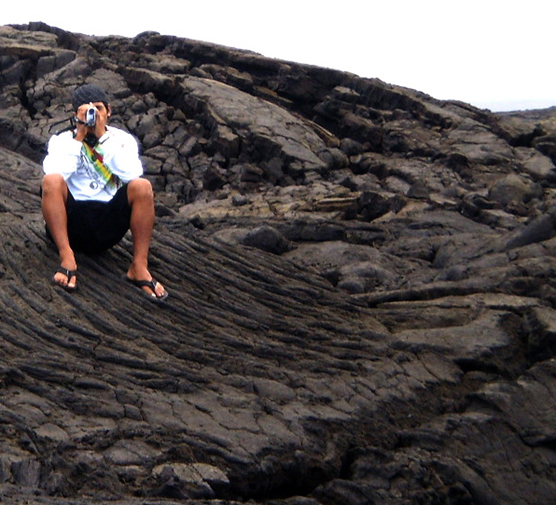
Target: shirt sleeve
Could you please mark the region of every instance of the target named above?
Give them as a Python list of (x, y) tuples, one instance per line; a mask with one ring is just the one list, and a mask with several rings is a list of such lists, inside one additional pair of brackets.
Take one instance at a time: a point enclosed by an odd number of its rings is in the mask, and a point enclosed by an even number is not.
[(80, 163), (82, 143), (74, 140), (72, 135), (68, 131), (68, 134), (55, 135), (49, 140), (48, 145), (47, 154), (43, 162), (43, 170), (45, 174), (60, 173), (66, 181), (77, 169)]
[(132, 135), (124, 132), (122, 132), (110, 141), (114, 143), (110, 150), (111, 154), (110, 159), (106, 160), (108, 165), (112, 172), (116, 175), (124, 182), (128, 182), (143, 175), (143, 167), (139, 155), (139, 150), (137, 141)]

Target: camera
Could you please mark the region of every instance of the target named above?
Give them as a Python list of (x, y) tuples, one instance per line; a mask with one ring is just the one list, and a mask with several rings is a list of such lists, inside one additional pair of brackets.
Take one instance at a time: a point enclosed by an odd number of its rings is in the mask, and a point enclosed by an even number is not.
[(87, 127), (94, 127), (96, 123), (96, 109), (92, 107), (90, 107), (86, 112), (85, 116), (85, 120), (84, 122)]

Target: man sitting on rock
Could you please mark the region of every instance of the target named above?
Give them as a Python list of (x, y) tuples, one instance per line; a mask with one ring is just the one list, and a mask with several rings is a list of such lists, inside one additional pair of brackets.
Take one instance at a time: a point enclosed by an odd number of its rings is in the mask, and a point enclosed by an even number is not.
[(70, 292), (77, 288), (77, 266), (74, 250), (90, 254), (96, 254), (115, 246), (130, 229), (133, 240), (133, 259), (126, 276), (127, 280), (139, 287), (151, 300), (158, 301), (165, 299), (168, 294), (162, 285), (154, 280), (148, 270), (148, 256), (154, 221), (154, 199), (152, 187), (149, 181), (141, 177), (143, 169), (139, 156), (137, 143), (133, 136), (123, 130), (106, 125), (111, 112), (106, 93), (99, 87), (92, 85), (83, 85), (74, 91), (72, 103), (75, 114), (72, 130), (63, 132), (50, 138), (48, 152), (43, 163), (44, 176), (42, 182), (42, 210), (48, 232), (58, 249), (61, 264), (53, 276), (53, 282)]

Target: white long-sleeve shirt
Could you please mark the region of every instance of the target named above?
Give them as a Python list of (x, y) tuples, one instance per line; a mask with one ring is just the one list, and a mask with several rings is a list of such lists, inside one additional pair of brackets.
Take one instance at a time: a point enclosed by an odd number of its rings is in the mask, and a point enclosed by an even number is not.
[[(85, 155), (82, 150), (82, 143), (74, 140), (72, 131), (66, 131), (49, 139), (47, 155), (43, 162), (43, 170), (45, 174), (57, 173), (62, 175), (67, 184), (69, 190), (76, 200), (87, 200), (110, 201), (115, 194), (116, 189), (106, 185), (95, 169), (92, 163)], [(102, 154), (105, 163), (114, 175), (119, 177), (124, 183), (139, 177), (143, 174), (143, 168), (139, 156), (137, 141), (132, 135), (120, 129), (107, 126), (107, 132), (100, 138), (95, 150)]]

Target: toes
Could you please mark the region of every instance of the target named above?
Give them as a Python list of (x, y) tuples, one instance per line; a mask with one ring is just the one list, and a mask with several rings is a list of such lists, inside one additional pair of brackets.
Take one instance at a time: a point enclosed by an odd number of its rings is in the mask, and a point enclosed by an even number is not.
[(64, 287), (68, 285), (68, 280), (66, 276), (60, 273), (56, 273), (53, 277), (52, 280), (54, 283)]
[(167, 292), (163, 285), (158, 282), (156, 284), (156, 289), (155, 293), (157, 297), (158, 298), (162, 298), (166, 296), (167, 296)]
[(60, 267), (55, 273), (52, 279), (53, 283), (69, 291), (72, 291), (76, 289), (76, 281), (77, 279), (75, 270), (71, 270)]
[(165, 290), (163, 286), (158, 282), (157, 281), (155, 288), (155, 293), (157, 297), (163, 296), (165, 292)]

